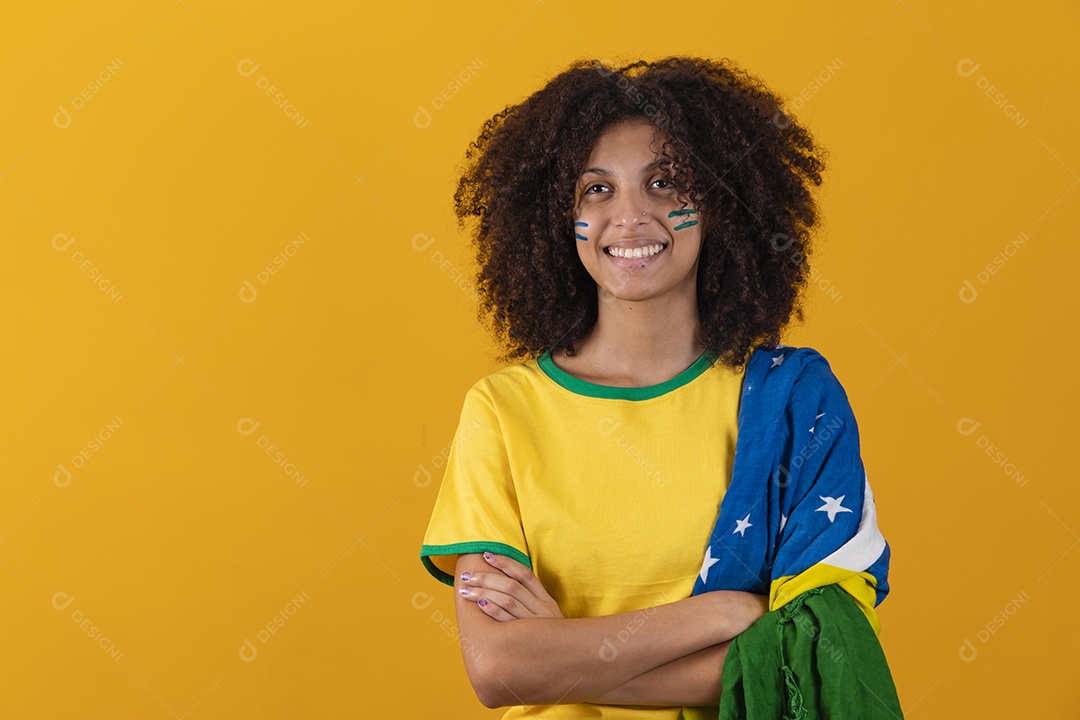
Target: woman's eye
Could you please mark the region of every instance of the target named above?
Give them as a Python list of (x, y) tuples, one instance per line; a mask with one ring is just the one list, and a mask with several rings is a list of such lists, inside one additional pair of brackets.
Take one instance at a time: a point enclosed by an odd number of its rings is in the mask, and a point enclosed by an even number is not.
[(652, 182), (654, 184), (661, 183), (660, 189), (669, 189), (675, 187), (673, 183), (669, 180), (665, 178), (658, 178)]
[(595, 188), (604, 188), (605, 186), (598, 184), (594, 183), (594, 184), (587, 186), (585, 190), (584, 189), (584, 194), (596, 194), (591, 192)]

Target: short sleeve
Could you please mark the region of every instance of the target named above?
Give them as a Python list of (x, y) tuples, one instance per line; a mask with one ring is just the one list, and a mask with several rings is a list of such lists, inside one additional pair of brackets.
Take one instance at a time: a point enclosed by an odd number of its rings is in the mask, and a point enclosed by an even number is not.
[(481, 383), (476, 383), (466, 394), (437, 497), (421, 548), (421, 561), (432, 576), (446, 584), (453, 585), (458, 554), (489, 552), (506, 555), (532, 568), (524, 533), (504, 435), (497, 412)]

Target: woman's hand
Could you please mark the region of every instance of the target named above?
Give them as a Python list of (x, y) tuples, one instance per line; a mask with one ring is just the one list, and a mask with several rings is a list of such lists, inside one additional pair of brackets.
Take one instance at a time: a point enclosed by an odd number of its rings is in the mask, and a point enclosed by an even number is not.
[(465, 572), (460, 579), (461, 587), (459, 591), (466, 599), (475, 600), (480, 608), (489, 616), (501, 622), (527, 618), (564, 618), (557, 603), (544, 588), (533, 573), (524, 565), (506, 556), (485, 552), (484, 557), (493, 572)]

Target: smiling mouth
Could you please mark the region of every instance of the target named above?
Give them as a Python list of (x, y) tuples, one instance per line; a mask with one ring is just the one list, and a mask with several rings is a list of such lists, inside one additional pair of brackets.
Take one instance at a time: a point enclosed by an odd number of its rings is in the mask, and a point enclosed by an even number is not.
[(609, 246), (603, 251), (610, 257), (626, 259), (639, 259), (652, 257), (660, 253), (667, 247), (666, 243), (654, 243), (648, 245), (632, 248), (627, 248), (615, 246)]

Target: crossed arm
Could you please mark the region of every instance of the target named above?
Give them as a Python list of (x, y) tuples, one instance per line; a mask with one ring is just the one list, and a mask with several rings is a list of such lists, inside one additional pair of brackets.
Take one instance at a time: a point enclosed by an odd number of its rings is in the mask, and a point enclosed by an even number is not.
[[(592, 618), (564, 618), (558, 606), (527, 567), (502, 555), (465, 554), (458, 557), (455, 582), (455, 605), (460, 635), (472, 652), (463, 653), (466, 670), (480, 701), (488, 707), (522, 704), (553, 704), (582, 702), (677, 706), (715, 705), (719, 703), (721, 670), (729, 642), (767, 611), (767, 597), (739, 591), (715, 591), (651, 608), (646, 614), (633, 612)], [(636, 626), (632, 633), (621, 632), (632, 623)]]

